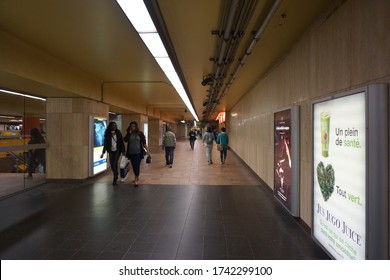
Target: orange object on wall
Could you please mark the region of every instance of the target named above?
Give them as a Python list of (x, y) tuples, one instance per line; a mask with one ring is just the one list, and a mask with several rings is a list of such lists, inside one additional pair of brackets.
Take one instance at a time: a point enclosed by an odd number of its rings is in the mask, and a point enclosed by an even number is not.
[(23, 128), (22, 133), (23, 131), (23, 135), (30, 135), (30, 132), (32, 128), (39, 128), (37, 129), (41, 130), (40, 125), (40, 121), (39, 117), (24, 117)]

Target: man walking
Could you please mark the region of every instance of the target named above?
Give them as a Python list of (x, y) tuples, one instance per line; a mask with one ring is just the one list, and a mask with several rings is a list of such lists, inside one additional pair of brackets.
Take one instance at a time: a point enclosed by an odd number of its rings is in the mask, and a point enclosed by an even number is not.
[(174, 157), (174, 151), (176, 144), (176, 138), (175, 134), (171, 131), (171, 128), (167, 126), (165, 134), (163, 135), (162, 146), (164, 150), (165, 148), (165, 153), (166, 165), (170, 167), (168, 168), (172, 168)]

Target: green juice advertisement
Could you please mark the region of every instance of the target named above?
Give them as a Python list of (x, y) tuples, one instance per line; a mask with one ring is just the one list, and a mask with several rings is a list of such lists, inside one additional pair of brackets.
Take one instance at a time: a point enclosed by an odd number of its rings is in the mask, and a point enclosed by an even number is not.
[(363, 92), (313, 104), (313, 237), (336, 259), (365, 259), (366, 241), (366, 150), (365, 93)]

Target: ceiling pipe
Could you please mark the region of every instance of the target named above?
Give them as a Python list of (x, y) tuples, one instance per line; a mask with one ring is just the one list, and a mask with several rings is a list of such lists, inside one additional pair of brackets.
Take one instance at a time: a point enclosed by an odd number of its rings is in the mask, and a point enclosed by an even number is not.
[[(240, 62), (235, 71), (231, 79), (228, 84), (232, 84), (234, 79), (237, 77), (238, 73), (244, 65), (246, 60), (253, 50), (253, 49), (255, 45), (259, 40), (266, 27), (279, 6), (281, 4), (282, 0), (276, 0), (274, 4), (260, 27), (256, 33), (245, 53), (244, 57), (240, 60)], [(219, 101), (225, 96), (227, 91), (230, 87), (229, 85), (229, 87), (225, 87), (225, 88), (219, 99)]]
[[(221, 76), (225, 75), (230, 67), (226, 61), (228, 59), (229, 64), (233, 61), (233, 57), (236, 53), (240, 39), (239, 39), (246, 28), (252, 16), (256, 6), (259, 0), (253, 0), (251, 1), (245, 1), (240, 9), (240, 14), (236, 22), (233, 33), (232, 38), (229, 45), (227, 50), (220, 54), (221, 57), (225, 52), (225, 63), (218, 65), (217, 72), (219, 77), (220, 72), (222, 73)], [(213, 85), (214, 90), (215, 88), (215, 93), (212, 97), (214, 100), (214, 102), (210, 102), (207, 107), (208, 112), (207, 117), (213, 112), (218, 104), (220, 104), (222, 97), (218, 96), (222, 85), (221, 79), (218, 79), (218, 86), (216, 81)], [(225, 86), (230, 87), (232, 80)]]
[(238, 0), (234, 0), (231, 5), (227, 22), (226, 27), (223, 33), (223, 37), (222, 46), (221, 46), (219, 55), (217, 63), (217, 69), (215, 75), (215, 80), (214, 85), (219, 76), (223, 59), (227, 45), (227, 41), (230, 37), (231, 29), (238, 5)]

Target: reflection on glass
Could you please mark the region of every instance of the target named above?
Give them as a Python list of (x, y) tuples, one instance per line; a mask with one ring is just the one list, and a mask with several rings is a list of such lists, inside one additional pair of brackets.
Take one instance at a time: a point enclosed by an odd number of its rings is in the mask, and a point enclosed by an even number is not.
[[(0, 198), (11, 194), (45, 183), (45, 145), (42, 147), (30, 146), (27, 144), (41, 144), (45, 143), (45, 117), (46, 105), (44, 101), (35, 99), (31, 99), (15, 95), (11, 95), (0, 92), (0, 189)], [(36, 130), (41, 136), (39, 141), (33, 140)]]

